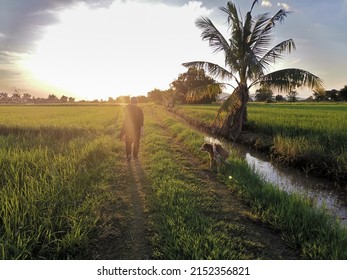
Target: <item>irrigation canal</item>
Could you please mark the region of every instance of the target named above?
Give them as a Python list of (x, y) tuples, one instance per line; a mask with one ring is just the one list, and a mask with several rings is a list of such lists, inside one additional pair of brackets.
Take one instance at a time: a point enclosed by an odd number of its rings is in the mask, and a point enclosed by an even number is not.
[(347, 193), (343, 189), (347, 188), (338, 188), (333, 181), (322, 178), (313, 177), (298, 169), (283, 166), (270, 161), (271, 160), (262, 154), (248, 148), (248, 147), (212, 137), (206, 135), (205, 140), (207, 142), (217, 142), (222, 143), (225, 148), (228, 148), (231, 153), (237, 153), (244, 157), (247, 162), (265, 181), (273, 184), (290, 193), (296, 193), (310, 198), (316, 205), (320, 206), (324, 205), (328, 211), (329, 211), (340, 220), (341, 224), (347, 225)]

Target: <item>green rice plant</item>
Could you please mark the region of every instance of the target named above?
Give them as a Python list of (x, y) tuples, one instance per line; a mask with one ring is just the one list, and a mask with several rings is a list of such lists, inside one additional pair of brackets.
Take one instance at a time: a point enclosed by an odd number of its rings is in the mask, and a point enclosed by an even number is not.
[[(99, 218), (99, 212), (104, 194), (100, 188), (112, 180), (114, 171), (115, 153), (118, 153), (120, 148), (114, 140), (115, 114), (119, 108), (109, 107), (100, 108), (84, 107), (28, 107), (22, 108), (14, 107), (3, 107), (0, 116), (0, 170), (0, 259), (63, 259), (86, 258), (88, 250), (89, 242), (93, 235)], [(4, 111), (13, 113), (12, 118), (8, 118)], [(91, 120), (97, 116), (96, 121)], [(117, 123), (119, 129), (120, 119)], [(107, 110), (109, 115), (105, 114)]]

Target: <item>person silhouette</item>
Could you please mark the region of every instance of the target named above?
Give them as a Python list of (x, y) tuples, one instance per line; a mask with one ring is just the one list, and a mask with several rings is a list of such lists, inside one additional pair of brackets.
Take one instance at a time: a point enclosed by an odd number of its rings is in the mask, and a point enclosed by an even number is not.
[(138, 158), (139, 147), (141, 134), (143, 130), (144, 120), (144, 116), (143, 111), (137, 104), (137, 97), (132, 97), (129, 104), (124, 107), (125, 113), (123, 125), (120, 134), (119, 138), (125, 140), (126, 148), (126, 157), (129, 162), (132, 155), (134, 159)]

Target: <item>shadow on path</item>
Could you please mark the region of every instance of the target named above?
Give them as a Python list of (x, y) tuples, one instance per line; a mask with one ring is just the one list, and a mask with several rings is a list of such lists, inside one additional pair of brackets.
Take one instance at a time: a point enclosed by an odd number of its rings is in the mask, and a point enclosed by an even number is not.
[(148, 259), (151, 253), (150, 246), (148, 239), (147, 213), (145, 199), (146, 187), (148, 186), (148, 182), (141, 165), (141, 161), (138, 159), (136, 160), (132, 160), (128, 162), (129, 178), (129, 190), (132, 215), (132, 220), (129, 226), (129, 231), (131, 242), (129, 254), (129, 259)]
[(105, 187), (105, 200), (101, 208), (99, 224), (95, 238), (90, 245), (91, 247), (91, 255), (87, 258), (107, 260), (117, 259), (134, 260), (149, 259), (152, 252), (148, 236), (148, 216), (146, 208), (146, 192), (149, 184), (142, 167), (140, 160), (132, 160), (128, 162), (124, 159), (119, 159), (119, 165), (115, 170), (116, 174), (114, 183)]

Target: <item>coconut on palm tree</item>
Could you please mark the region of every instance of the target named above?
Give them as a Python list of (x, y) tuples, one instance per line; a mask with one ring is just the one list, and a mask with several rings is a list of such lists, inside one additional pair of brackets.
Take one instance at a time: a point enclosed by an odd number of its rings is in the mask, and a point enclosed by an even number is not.
[[(269, 67), (279, 59), (286, 53), (290, 53), (295, 48), (295, 44), (293, 40), (289, 39), (282, 42), (271, 48), (272, 30), (278, 22), (282, 22), (290, 12), (282, 9), (277, 12), (274, 16), (270, 17), (268, 13), (263, 14), (253, 17), (252, 14), (253, 9), (258, 0), (254, 0), (250, 9), (243, 21), (236, 6), (233, 2), (228, 2), (226, 6), (220, 8), (227, 16), (230, 38), (226, 39), (216, 27), (210, 19), (206, 17), (202, 17), (196, 20), (196, 26), (202, 30), (201, 39), (208, 41), (210, 46), (214, 52), (224, 52), (225, 58), (225, 66), (223, 67), (214, 63), (203, 61), (195, 61), (183, 63), (184, 67), (194, 67), (201, 68), (217, 79), (224, 81), (228, 80), (228, 83), (222, 82), (210, 86), (206, 92), (209, 93), (212, 89), (222, 85), (229, 85), (233, 87), (233, 92), (230, 96), (221, 106), (218, 111), (216, 119), (220, 121), (220, 127), (219, 134), (229, 139), (238, 140), (243, 130), (247, 120), (247, 105), (250, 88), (259, 84), (280, 91), (294, 91), (297, 87), (306, 86), (312, 88), (317, 88), (322, 86), (322, 82), (320, 78), (305, 70), (292, 68), (276, 71), (269, 73)], [(197, 94), (201, 94), (201, 89), (190, 92), (190, 99), (197, 98)], [(222, 112), (228, 113), (224, 119), (220, 118)]]

